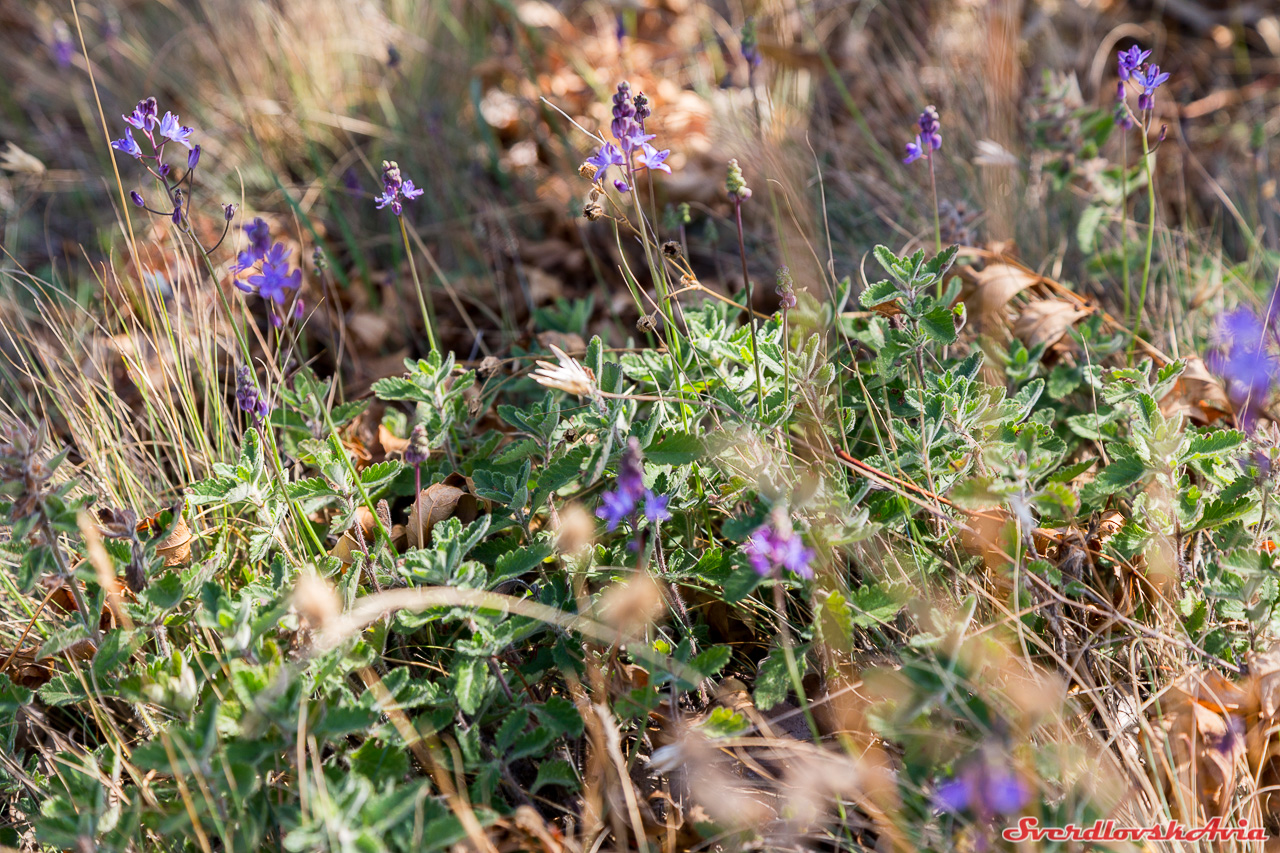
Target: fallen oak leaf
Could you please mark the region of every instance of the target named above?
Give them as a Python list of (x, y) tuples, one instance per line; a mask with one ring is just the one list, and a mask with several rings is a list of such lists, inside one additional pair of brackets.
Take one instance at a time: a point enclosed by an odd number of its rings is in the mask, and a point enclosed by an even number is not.
[(1029, 350), (1041, 345), (1047, 348), (1058, 342), (1075, 322), (1091, 313), (1088, 309), (1079, 307), (1068, 301), (1056, 299), (1046, 299), (1032, 302), (1025, 306), (1014, 323), (1013, 333)]
[(980, 271), (967, 266), (960, 268), (959, 273), (965, 284), (959, 299), (970, 309), (970, 315), (979, 327), (997, 321), (1000, 312), (1014, 296), (1039, 282), (1039, 276), (1019, 266), (1001, 262), (990, 262)]

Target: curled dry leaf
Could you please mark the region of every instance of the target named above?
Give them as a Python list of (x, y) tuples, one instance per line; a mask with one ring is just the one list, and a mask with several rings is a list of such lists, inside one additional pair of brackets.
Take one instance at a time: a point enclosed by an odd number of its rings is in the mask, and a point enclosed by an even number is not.
[[(343, 533), (329, 554), (338, 558), (346, 565), (353, 561), (353, 554), (359, 549), (359, 541), (355, 533), (355, 525)], [(370, 544), (374, 541), (373, 537), (376, 526), (376, 519), (366, 506), (358, 506), (355, 515), (355, 524), (359, 525), (366, 544)]]
[(1025, 306), (1013, 325), (1013, 334), (1030, 349), (1042, 343), (1046, 348), (1058, 342), (1075, 322), (1088, 315), (1091, 311), (1080, 307), (1075, 303), (1058, 299), (1046, 299), (1032, 302)]
[(1232, 407), (1223, 386), (1208, 370), (1203, 360), (1198, 355), (1185, 356), (1186, 369), (1172, 387), (1159, 402), (1161, 412), (1167, 417), (1184, 414), (1195, 425), (1210, 425), (1221, 419), (1229, 417)]
[(164, 565), (168, 567), (181, 566), (190, 563), (192, 552), (191, 544), (194, 537), (185, 518), (179, 510), (172, 529), (167, 537), (157, 545), (156, 552), (164, 558)]
[(1019, 266), (1001, 262), (992, 262), (979, 271), (968, 267), (961, 268), (960, 274), (965, 284), (960, 297), (968, 309), (970, 316), (980, 328), (997, 321), (1000, 312), (1014, 296), (1038, 282), (1039, 276)]
[(410, 513), (407, 527), (408, 533), (408, 544), (412, 547), (422, 547), (429, 538), (432, 528), (438, 523), (456, 515), (464, 524), (475, 519), (480, 511), (475, 497), (459, 485), (446, 482), (431, 484), (421, 492)]
[(408, 438), (399, 438), (384, 425), (380, 423), (378, 426), (378, 438), (387, 456), (403, 453), (409, 442)]
[[(1202, 810), (1206, 817), (1224, 817), (1230, 808), (1233, 793), (1244, 769), (1246, 753), (1246, 720), (1257, 713), (1257, 695), (1215, 671), (1190, 673), (1174, 684), (1167, 692), (1160, 705), (1166, 712), (1157, 729), (1168, 743), (1170, 761), (1160, 762), (1161, 777), (1172, 807), (1187, 818)], [(1162, 746), (1158, 746), (1158, 754), (1164, 754)]]

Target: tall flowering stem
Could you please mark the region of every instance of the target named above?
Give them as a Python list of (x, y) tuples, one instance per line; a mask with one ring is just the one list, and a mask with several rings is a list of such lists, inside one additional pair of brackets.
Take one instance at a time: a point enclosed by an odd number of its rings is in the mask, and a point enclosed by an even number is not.
[(761, 367), (758, 355), (756, 320), (754, 310), (753, 290), (748, 269), (741, 210), (742, 202), (750, 198), (752, 193), (746, 183), (737, 160), (732, 158), (729, 162), (726, 183), (727, 194), (734, 205), (735, 218), (742, 270), (747, 297), (746, 304), (750, 332), (753, 363), (756, 377), (758, 412), (762, 422), (765, 416), (765, 403)]
[[(631, 194), (637, 220), (634, 227), (640, 239), (658, 298), (658, 304), (668, 330), (666, 340), (673, 364), (673, 380), (677, 398), (682, 384), (682, 348), (665, 267), (660, 259), (655, 260), (654, 250), (658, 243), (656, 231), (647, 220), (635, 187), (638, 170), (672, 172), (666, 161), (670, 154), (670, 149), (659, 150), (651, 144), (654, 134), (648, 133), (645, 124), (652, 114), (651, 102), (642, 92), (632, 96), (629, 83), (621, 81), (612, 97), (612, 117), (609, 131), (618, 144), (605, 141), (595, 154), (583, 163), (582, 174), (590, 175), (597, 190), (606, 184), (611, 167), (618, 166), (624, 177), (613, 180), (613, 186), (620, 194)], [(639, 283), (628, 278), (627, 283), (637, 301), (637, 306), (642, 314), (647, 313), (638, 290)], [(682, 405), (680, 409), (681, 417), (687, 427), (687, 409)], [(653, 194), (652, 175), (650, 175), (650, 198), (652, 204)]]
[[(914, 140), (906, 144), (906, 155), (902, 162), (909, 164), (925, 156), (928, 162), (932, 195), (935, 232), (935, 245), (937, 253), (941, 253), (942, 248), (934, 153), (940, 149), (942, 142), (939, 113), (935, 106), (929, 105), (923, 110), (918, 119), (918, 132)], [(939, 278), (938, 287), (938, 297), (942, 296), (942, 282)]]
[[(1141, 130), (1143, 153), (1143, 167), (1147, 185), (1148, 211), (1147, 235), (1139, 295), (1136, 305), (1131, 301), (1126, 246), (1123, 250), (1126, 306), (1126, 324), (1130, 330), (1131, 337), (1128, 352), (1128, 360), (1132, 362), (1140, 323), (1144, 313), (1153, 257), (1156, 218), (1155, 191), (1151, 166), (1152, 150), (1149, 137), (1152, 125), (1155, 93), (1160, 86), (1170, 78), (1170, 73), (1161, 71), (1159, 65), (1144, 62), (1151, 53), (1134, 46), (1119, 52), (1117, 66), (1119, 81), (1117, 85), (1117, 114), (1119, 125), (1127, 130), (1137, 124)], [(1140, 120), (1135, 122), (1127, 100), (1129, 86), (1140, 87), (1137, 101)], [(1159, 141), (1163, 142), (1165, 130), (1162, 126)]]
[[(790, 406), (790, 366), (789, 351), (790, 347), (789, 324), (789, 311), (797, 306), (797, 299), (794, 292), (794, 283), (788, 267), (783, 265), (778, 271), (776, 292), (779, 297), (779, 302), (782, 315), (783, 344), (782, 350), (784, 373), (784, 405), (787, 410)], [(790, 437), (788, 432), (787, 439), (789, 447)]]
[(422, 189), (415, 186), (413, 181), (404, 179), (396, 161), (383, 161), (382, 170), (383, 194), (374, 199), (379, 210), (389, 207), (396, 217), (409, 265), (431, 352), (438, 349), (434, 320), (435, 314), (430, 295), (423, 287), (417, 271), (413, 251), (403, 217), (403, 202), (416, 199), (425, 193)]

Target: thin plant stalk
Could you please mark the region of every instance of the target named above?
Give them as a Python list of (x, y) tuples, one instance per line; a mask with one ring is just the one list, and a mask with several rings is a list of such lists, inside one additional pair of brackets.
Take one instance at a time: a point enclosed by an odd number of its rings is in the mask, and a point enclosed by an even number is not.
[[(942, 248), (939, 206), (936, 180), (934, 152), (930, 146), (928, 158), (933, 207), (935, 234), (935, 245), (936, 253), (941, 254)], [(942, 278), (938, 280), (938, 298), (942, 297)]]
[(1130, 266), (1127, 239), (1127, 145), (1128, 135), (1123, 133), (1122, 138), (1121, 201), (1121, 246), (1122, 274), (1124, 289), (1124, 314), (1127, 325), (1131, 310), (1131, 298)]
[(408, 259), (411, 273), (431, 352), (438, 349), (437, 339), (435, 334), (434, 309), (430, 294), (426, 292), (420, 280), (417, 272), (413, 254), (403, 217), (398, 216), (397, 219), (403, 243)]
[(747, 296), (747, 310), (750, 327), (751, 347), (756, 379), (758, 402), (758, 413), (763, 422), (765, 415), (765, 408), (762, 375), (758, 353), (756, 320), (753, 308), (753, 290), (748, 270), (741, 211), (741, 199), (734, 197), (735, 219), (742, 270)]
[(1147, 237), (1144, 255), (1143, 268), (1138, 300), (1128, 321), (1131, 337), (1128, 353), (1128, 361), (1132, 361), (1138, 334), (1138, 327), (1141, 322), (1145, 308), (1153, 253), (1155, 226), (1156, 222), (1155, 191), (1150, 161), (1149, 122), (1144, 124), (1144, 130), (1142, 135), (1144, 172), (1147, 183), (1148, 210)]

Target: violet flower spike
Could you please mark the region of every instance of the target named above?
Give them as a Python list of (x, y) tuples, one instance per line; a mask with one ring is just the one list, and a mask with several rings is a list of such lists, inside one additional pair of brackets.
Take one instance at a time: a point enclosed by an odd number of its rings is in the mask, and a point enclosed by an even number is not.
[(249, 415), (255, 426), (261, 423), (270, 413), (270, 406), (262, 396), (254, 381), (251, 369), (246, 365), (242, 365), (237, 372), (237, 385), (236, 394), (237, 404), (240, 409)]
[(122, 117), (128, 123), (137, 129), (142, 130), (150, 135), (149, 131), (157, 122), (158, 105), (155, 97), (149, 97), (138, 102), (133, 113)]
[(748, 539), (743, 548), (753, 569), (763, 577), (779, 575), (784, 569), (808, 580), (814, 576), (811, 562), (814, 556), (813, 550), (805, 546), (786, 518), (775, 512), (775, 516), (765, 525), (755, 531)]
[(620, 460), (615, 489), (602, 495), (602, 504), (596, 511), (597, 516), (606, 522), (607, 530), (612, 532), (624, 521), (630, 520), (634, 523), (636, 513), (643, 500), (643, 515), (651, 524), (671, 519), (668, 496), (655, 494), (652, 490), (645, 488), (643, 481), (643, 467), (638, 440), (632, 437)]
[(1135, 45), (1127, 49), (1118, 52), (1118, 75), (1121, 81), (1127, 81), (1137, 72), (1150, 54), (1150, 50), (1144, 51)]
[(375, 198), (376, 208), (380, 210), (388, 206), (396, 216), (400, 216), (403, 211), (402, 199), (407, 200), (412, 200), (422, 195), (424, 191), (416, 187), (411, 180), (403, 180), (398, 164), (394, 161), (383, 161), (383, 179), (384, 193)]

